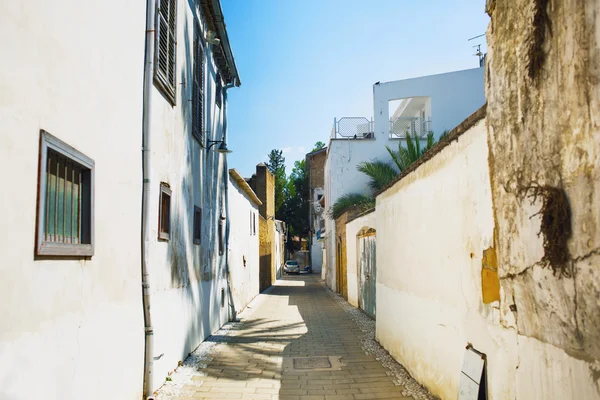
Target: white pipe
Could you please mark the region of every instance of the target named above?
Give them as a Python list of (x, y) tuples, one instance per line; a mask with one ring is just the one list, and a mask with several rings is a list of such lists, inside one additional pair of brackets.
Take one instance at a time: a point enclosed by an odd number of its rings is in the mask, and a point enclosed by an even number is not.
[(141, 264), (144, 320), (145, 330), (145, 349), (143, 395), (147, 400), (152, 400), (154, 384), (153, 373), (153, 359), (154, 355), (153, 346), (153, 329), (151, 315), (151, 295), (150, 276), (148, 264), (149, 258), (149, 245), (151, 241), (150, 214), (149, 202), (151, 193), (151, 113), (154, 65), (155, 21), (155, 5), (154, 0), (147, 0), (146, 25), (146, 32), (143, 97), (142, 157), (143, 179), (141, 229)]

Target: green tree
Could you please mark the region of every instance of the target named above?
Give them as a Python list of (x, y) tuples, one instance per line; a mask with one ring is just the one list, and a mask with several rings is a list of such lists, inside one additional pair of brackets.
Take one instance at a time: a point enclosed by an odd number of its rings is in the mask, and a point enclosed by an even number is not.
[(268, 155), (268, 160), (266, 164), (270, 172), (274, 175), (275, 181), (275, 218), (279, 219), (283, 219), (284, 215), (284, 210), (283, 206), (285, 201), (285, 192), (287, 184), (287, 181), (285, 169), (285, 159), (282, 154), (282, 150), (273, 149)]
[(399, 142), (397, 151), (394, 150), (386, 146), (386, 148), (397, 168), (402, 172), (408, 168), (413, 163), (417, 160), (436, 143), (433, 132), (429, 132), (427, 136), (425, 148), (421, 148), (421, 140), (415, 133), (414, 135), (408, 134), (406, 136), (406, 147), (402, 146), (401, 142)]
[(313, 152), (321, 149), (326, 147), (326, 144), (324, 142), (320, 141), (316, 142), (312, 151), (310, 152)]

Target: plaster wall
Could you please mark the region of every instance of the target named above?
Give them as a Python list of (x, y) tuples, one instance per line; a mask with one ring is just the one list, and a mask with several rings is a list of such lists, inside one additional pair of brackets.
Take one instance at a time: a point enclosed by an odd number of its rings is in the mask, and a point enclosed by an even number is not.
[[(228, 260), (232, 295), (236, 312), (240, 312), (259, 292), (259, 237), (258, 206), (239, 188), (234, 180), (230, 176), (228, 193), (230, 210), (229, 217), (230, 231), (228, 251)], [(251, 226), (251, 218), (253, 218), (256, 229)]]
[[(0, 398), (10, 400), (41, 398), (63, 400), (141, 399), (142, 393), (144, 354), (144, 328), (142, 308), (140, 239), (142, 90), (145, 34), (145, 2), (128, 0), (93, 2), (62, 0), (52, 2), (33, 0), (26, 2), (0, 1), (0, 47), (3, 51), (0, 66), (0, 167), (4, 173), (0, 208), (4, 211), (0, 223), (1, 262), (0, 267)], [(89, 258), (34, 257), (40, 141), (40, 129), (44, 129), (95, 161), (95, 254)], [(111, 20), (109, 33), (106, 23)]]
[[(165, 183), (171, 187), (171, 236), (169, 241), (158, 240), (158, 224), (154, 225), (149, 250), (149, 265), (152, 295), (152, 314), (154, 329), (154, 362), (155, 386), (159, 388), (170, 371), (207, 337), (228, 321), (227, 292), (227, 278), (225, 266), (225, 248), (220, 255), (219, 235), (225, 227), (219, 228), (220, 217), (226, 218), (225, 189), (228, 178), (226, 156), (216, 152), (213, 147), (210, 151), (192, 135), (192, 110), (191, 106), (193, 74), (194, 21), (199, 21), (202, 32), (206, 29), (204, 21), (198, 20), (200, 14), (193, 2), (177, 0), (177, 81), (176, 104), (172, 106), (157, 88), (153, 85), (151, 117), (152, 153), (150, 207), (151, 212), (150, 221), (158, 221), (160, 184)], [(208, 44), (205, 49), (204, 78), (204, 140), (220, 140), (228, 133), (224, 130), (226, 95), (220, 108), (215, 102), (217, 68)], [(196, 245), (193, 240), (194, 205), (202, 209), (201, 243)]]
[[(514, 303), (503, 286), (498, 286), (499, 300), (484, 303), (483, 297), (487, 291), (483, 278), (486, 252), (494, 251), (495, 223), (488, 158), (486, 120), (481, 120), (438, 153), (378, 196), (376, 211), (377, 235), (377, 311), (376, 334), (378, 340), (420, 382), (441, 399), (456, 399), (466, 343), (487, 355), (488, 395), (490, 399), (537, 399), (598, 398), (597, 385), (589, 363), (552, 344), (546, 343), (534, 336), (525, 335), (504, 322), (514, 316), (509, 306)], [(544, 275), (534, 277), (536, 284), (545, 285)]]
[(370, 212), (359, 217), (351, 221), (346, 224), (346, 232), (347, 280), (348, 302), (355, 307), (359, 308), (359, 277), (358, 262), (359, 258), (358, 253), (358, 241), (357, 236), (360, 231), (365, 228), (371, 228), (376, 229), (376, 212)]
[(405, 98), (416, 97), (430, 97), (426, 109), (426, 115), (432, 119), (432, 129), (437, 139), (446, 130), (451, 130), (485, 103), (484, 82), (484, 68), (480, 68), (452, 72), (415, 78), (382, 83), (373, 85), (374, 111), (374, 129), (376, 139), (388, 140), (390, 125), (389, 101)]

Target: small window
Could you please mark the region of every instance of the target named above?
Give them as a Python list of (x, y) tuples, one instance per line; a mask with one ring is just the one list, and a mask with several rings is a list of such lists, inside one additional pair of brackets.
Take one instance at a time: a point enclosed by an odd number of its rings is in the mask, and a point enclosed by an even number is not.
[(194, 59), (193, 76), (192, 121), (192, 131), (195, 138), (203, 145), (203, 112), (204, 76), (203, 72), (204, 64), (204, 54), (201, 37), (200, 27), (196, 23), (194, 43)]
[(216, 88), (215, 101), (217, 106), (220, 107), (222, 106), (222, 91), (223, 93), (222, 87), (221, 76), (217, 72), (216, 79)]
[(201, 237), (202, 231), (201, 233), (202, 223), (201, 225), (202, 219), (202, 212), (201, 208), (195, 206), (194, 208), (194, 212), (193, 229), (194, 229), (193, 236), (193, 240), (194, 244), (201, 244)]
[(159, 223), (158, 236), (159, 240), (170, 240), (170, 211), (171, 195), (171, 191), (168, 184), (162, 183), (160, 189), (159, 217)]
[(155, 47), (155, 58), (154, 79), (157, 87), (172, 105), (175, 105), (176, 83), (176, 21), (177, 17), (176, 0), (157, 0), (156, 24)]
[(256, 235), (256, 213), (253, 212), (253, 235)]
[(222, 215), (219, 219), (218, 228), (218, 245), (219, 255), (223, 255), (224, 253), (224, 245), (225, 223), (225, 219)]
[(46, 132), (41, 130), (39, 182), (38, 189), (37, 240), (36, 255), (59, 256), (92, 256), (94, 252), (94, 161), (67, 144)]

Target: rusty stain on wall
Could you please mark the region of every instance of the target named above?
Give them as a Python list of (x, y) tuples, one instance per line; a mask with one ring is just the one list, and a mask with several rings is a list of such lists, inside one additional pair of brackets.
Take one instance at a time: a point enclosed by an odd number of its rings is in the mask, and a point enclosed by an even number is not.
[(491, 246), (483, 251), (482, 262), (482, 296), (484, 305), (500, 300), (500, 282), (498, 272), (496, 252), (494, 246)]

